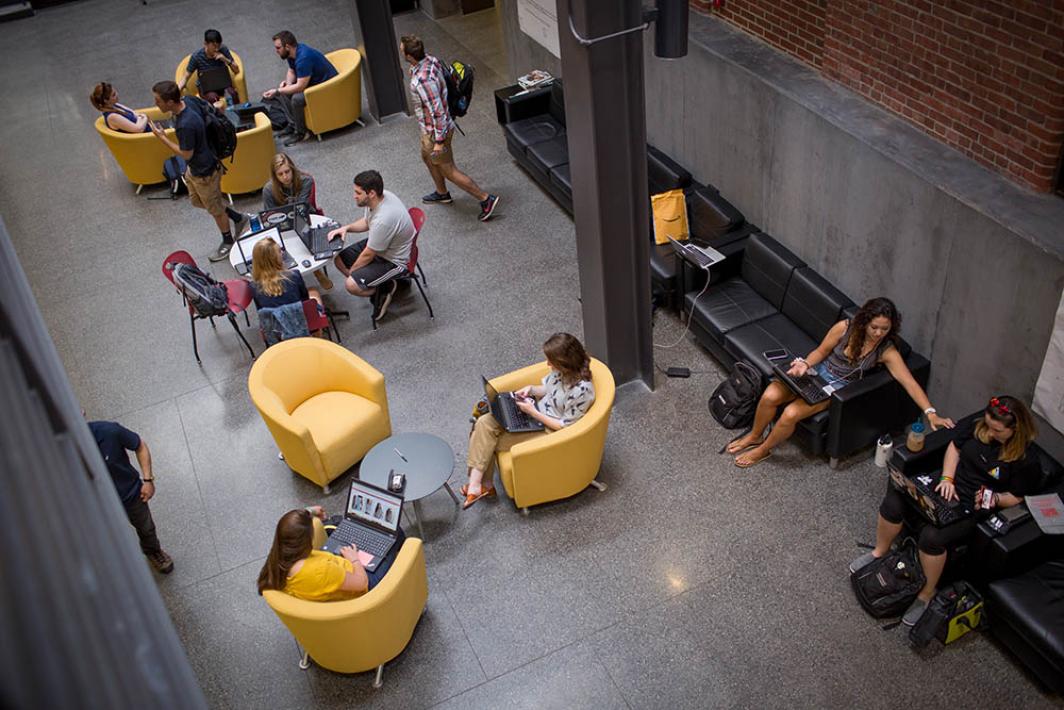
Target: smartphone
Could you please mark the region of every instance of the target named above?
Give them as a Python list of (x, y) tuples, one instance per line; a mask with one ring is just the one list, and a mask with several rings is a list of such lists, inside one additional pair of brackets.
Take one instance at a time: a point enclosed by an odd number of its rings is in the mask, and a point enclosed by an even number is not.
[(788, 356), (786, 349), (774, 349), (772, 350), (768, 350), (763, 352), (764, 357), (770, 361), (785, 360)]

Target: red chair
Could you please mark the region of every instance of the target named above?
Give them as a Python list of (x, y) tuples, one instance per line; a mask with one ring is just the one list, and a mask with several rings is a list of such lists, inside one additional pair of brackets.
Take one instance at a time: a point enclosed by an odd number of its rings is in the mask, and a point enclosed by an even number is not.
[[(410, 254), (406, 267), (406, 272), (395, 277), (390, 281), (413, 281), (417, 287), (429, 311), (430, 318), (434, 319), (434, 311), (422, 286), (422, 281), (427, 287), (427, 279), (419, 262), (418, 238), (422, 227), (426, 221), (426, 217), (422, 209), (416, 207), (407, 209), (415, 228), (415, 234), (412, 242)], [(374, 330), (378, 328), (377, 321), (371, 318)]]
[(307, 323), (308, 329), (311, 333), (320, 330), (324, 331), (327, 337), (332, 340), (331, 334), (335, 331), (336, 337), (336, 342), (341, 343), (340, 335), (337, 327), (331, 315), (327, 310), (322, 314), (318, 309), (318, 302), (314, 299), (305, 299), (302, 303), (305, 318)]
[(318, 215), (324, 215), (323, 210), (319, 208), (316, 202), (316, 180), (311, 186), (308, 202), (312, 212)]
[[(227, 317), (240, 339), (247, 348), (253, 360), (255, 356), (254, 351), (240, 330), (235, 318), (236, 313), (244, 312), (246, 320), (250, 324), (247, 314), (247, 306), (252, 302), (253, 298), (250, 286), (246, 281), (239, 279), (225, 281), (229, 303)], [(173, 275), (173, 267), (177, 264), (197, 265), (194, 259), (188, 251), (180, 250), (172, 253), (165, 258), (162, 264), (162, 273), (171, 284), (176, 287)], [(205, 318), (198, 314), (182, 293), (182, 300), (188, 309), (194, 352), (197, 362), (202, 362), (199, 355), (195, 320)], [(207, 317), (212, 327), (216, 327), (212, 317)]]

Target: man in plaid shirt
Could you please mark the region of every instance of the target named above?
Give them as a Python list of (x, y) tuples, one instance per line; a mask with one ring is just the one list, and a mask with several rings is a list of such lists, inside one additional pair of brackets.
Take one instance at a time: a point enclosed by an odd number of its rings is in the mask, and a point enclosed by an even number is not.
[(468, 176), (455, 166), (451, 145), (455, 124), (449, 113), (447, 102), (447, 89), (443, 65), (435, 56), (426, 55), (421, 39), (412, 35), (401, 37), (400, 50), (411, 66), (410, 90), (413, 104), (421, 129), (421, 156), (434, 182), (435, 190), (422, 198), (425, 203), (449, 204), (453, 202), (445, 182), (450, 181), (474, 197), (479, 201), (481, 209), (478, 219), (483, 222), (491, 218), (499, 202), (499, 197), (483, 190)]

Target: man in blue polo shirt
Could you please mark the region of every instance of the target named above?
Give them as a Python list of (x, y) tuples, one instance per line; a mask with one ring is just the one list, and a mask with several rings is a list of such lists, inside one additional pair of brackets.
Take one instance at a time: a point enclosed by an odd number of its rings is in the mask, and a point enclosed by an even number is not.
[[(90, 421), (88, 425), (93, 435), (130, 522), (136, 530), (142, 551), (156, 570), (167, 575), (175, 568), (170, 556), (162, 550), (148, 504), (155, 493), (155, 483), (150, 452), (146, 444), (137, 434), (115, 422), (101, 421)], [(128, 451), (135, 452), (141, 472), (137, 472), (129, 460)]]
[(336, 69), (321, 52), (307, 45), (298, 43), (292, 32), (284, 30), (273, 36), (275, 50), (279, 57), (287, 61), (289, 67), (285, 78), (276, 89), (270, 89), (263, 93), (263, 100), (280, 106), (289, 122), (283, 132), (291, 134), (284, 144), (286, 148), (309, 138), (305, 122), (305, 113), (306, 101), (304, 91), (308, 88), (324, 82), (339, 74)]

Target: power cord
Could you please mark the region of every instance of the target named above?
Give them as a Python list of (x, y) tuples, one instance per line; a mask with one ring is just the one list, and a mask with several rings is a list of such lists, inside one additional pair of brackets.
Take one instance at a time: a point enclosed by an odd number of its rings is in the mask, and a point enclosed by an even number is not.
[(710, 279), (707, 274), (706, 282), (703, 288), (695, 298), (689, 312), (686, 325), (683, 332), (675, 342), (667, 345), (655, 343), (652, 345), (657, 348), (668, 349), (678, 346), (684, 339), (690, 327), (693, 316), (694, 308), (698, 301), (706, 291), (710, 284)]

